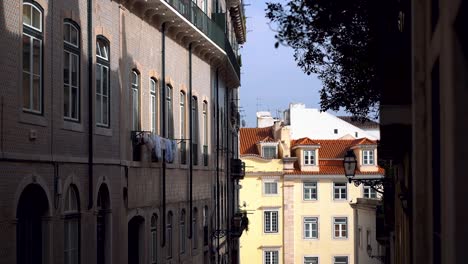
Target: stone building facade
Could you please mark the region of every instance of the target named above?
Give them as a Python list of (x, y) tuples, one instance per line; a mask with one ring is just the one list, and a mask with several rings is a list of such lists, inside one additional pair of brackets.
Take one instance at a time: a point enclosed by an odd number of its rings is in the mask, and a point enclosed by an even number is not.
[[(15, 0), (0, 2), (1, 61), (0, 118), (0, 263), (238, 263), (238, 239), (229, 232), (237, 207), (236, 180), (231, 177), (231, 165), (238, 157), (238, 88), (240, 84), (238, 45), (246, 41), (242, 1), (126, 0)], [(145, 141), (156, 136), (173, 141), (173, 151), (163, 150), (159, 159)], [(175, 154), (173, 160), (164, 158), (168, 152)]]

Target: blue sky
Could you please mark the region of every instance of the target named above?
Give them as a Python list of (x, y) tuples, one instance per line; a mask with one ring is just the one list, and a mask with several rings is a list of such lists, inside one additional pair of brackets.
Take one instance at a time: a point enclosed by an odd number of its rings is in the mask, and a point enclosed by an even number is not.
[(241, 50), (242, 58), (240, 98), (242, 115), (246, 122), (246, 127), (255, 127), (256, 123), (256, 119), (255, 115), (257, 111), (269, 111), (275, 116), (277, 110), (284, 111), (291, 102), (298, 102), (305, 103), (308, 108), (319, 108), (319, 91), (322, 85), (316, 76), (306, 75), (297, 65), (293, 57), (293, 52), (292, 48), (281, 46), (275, 50), (274, 45), (275, 42), (274, 33), (270, 28), (265, 17), (265, 11), (266, 5), (264, 0), (244, 0), (247, 19), (247, 41)]

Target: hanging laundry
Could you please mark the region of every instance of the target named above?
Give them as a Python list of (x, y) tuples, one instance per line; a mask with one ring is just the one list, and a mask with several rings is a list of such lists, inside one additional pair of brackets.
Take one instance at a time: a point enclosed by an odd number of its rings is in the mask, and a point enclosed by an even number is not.
[(153, 150), (156, 157), (159, 161), (161, 159), (162, 155), (161, 141), (162, 139), (161, 137), (153, 133), (152, 138), (154, 146)]
[(143, 142), (149, 150), (149, 151), (153, 151), (154, 145), (154, 143), (152, 139), (152, 135), (150, 134), (146, 134), (145, 132), (143, 135)]
[(171, 162), (173, 162), (175, 158), (177, 148), (177, 144), (176, 140), (171, 140), (171, 146), (172, 154), (172, 158)]
[(172, 145), (171, 140), (167, 139), (164, 139), (165, 153), (165, 161), (168, 163), (172, 163), (173, 161), (173, 156)]

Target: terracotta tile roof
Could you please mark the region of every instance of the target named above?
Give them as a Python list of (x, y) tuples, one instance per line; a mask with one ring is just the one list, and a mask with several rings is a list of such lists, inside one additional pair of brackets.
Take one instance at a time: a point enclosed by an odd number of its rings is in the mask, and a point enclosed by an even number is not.
[(256, 155), (260, 155), (256, 146), (257, 142), (274, 142), (273, 138), (272, 127), (267, 127), (263, 128), (241, 128), (239, 133), (240, 137), (240, 154), (243, 155), (253, 154)]
[(291, 143), (291, 148), (292, 148), (296, 146), (315, 145), (319, 145), (320, 144), (306, 137), (295, 140), (292, 140)]
[[(287, 175), (298, 175), (296, 174), (305, 175), (343, 175), (344, 178), (344, 169), (342, 164), (340, 165), (320, 165), (320, 171), (316, 172), (312, 171), (302, 171), (298, 169), (296, 169), (293, 171), (285, 171), (286, 176)], [(376, 172), (363, 172), (358, 170), (356, 171), (356, 175), (384, 175), (384, 169), (379, 167), (379, 170)]]
[(369, 119), (364, 119), (366, 120), (361, 121), (352, 116), (336, 116), (339, 118), (353, 125), (362, 129), (379, 129), (379, 123), (376, 122)]

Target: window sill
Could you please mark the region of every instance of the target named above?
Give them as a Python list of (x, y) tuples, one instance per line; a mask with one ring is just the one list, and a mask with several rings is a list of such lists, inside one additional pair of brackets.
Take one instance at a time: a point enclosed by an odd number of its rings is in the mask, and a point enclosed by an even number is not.
[(303, 202), (308, 203), (314, 203), (320, 201), (317, 199), (303, 199)]
[(42, 115), (37, 114), (30, 112), (26, 112), (23, 110), (21, 110), (20, 115), (19, 122), (21, 123), (39, 126), (43, 127), (47, 127), (48, 122), (47, 122), (46, 118)]
[(83, 124), (78, 122), (68, 120), (64, 119), (63, 122), (62, 129), (65, 130), (73, 131), (78, 132), (84, 132)]
[(103, 127), (95, 126), (95, 129), (94, 134), (104, 136), (112, 137), (113, 133), (112, 134), (112, 130), (111, 128), (107, 128)]

